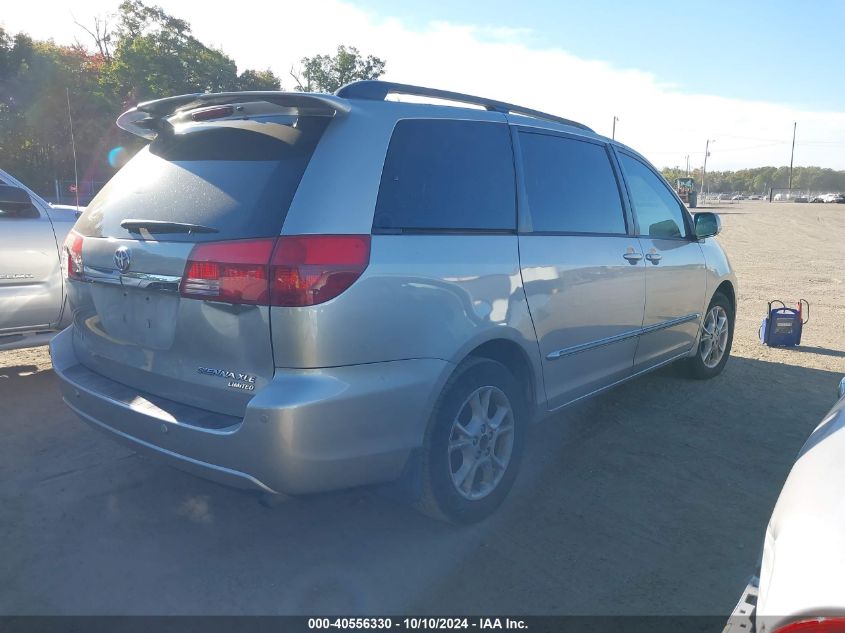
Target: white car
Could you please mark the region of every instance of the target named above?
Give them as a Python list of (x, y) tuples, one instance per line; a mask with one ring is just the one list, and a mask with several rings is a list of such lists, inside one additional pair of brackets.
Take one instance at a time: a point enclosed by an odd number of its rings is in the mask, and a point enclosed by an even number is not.
[(725, 631), (751, 631), (756, 624), (756, 633), (840, 633), (845, 631), (845, 510), (845, 377), (839, 385), (839, 400), (817, 426), (804, 445), (783, 487), (766, 530), (759, 581), (753, 579), (743, 594)]

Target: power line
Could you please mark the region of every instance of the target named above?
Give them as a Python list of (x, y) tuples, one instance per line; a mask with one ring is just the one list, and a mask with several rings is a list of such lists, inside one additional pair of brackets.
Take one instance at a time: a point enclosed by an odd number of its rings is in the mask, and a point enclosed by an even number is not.
[[(775, 143), (768, 143), (759, 145), (735, 148), (720, 148), (719, 153), (735, 151), (742, 151), (766, 147), (770, 147), (776, 145), (790, 144), (786, 141), (780, 141)], [(650, 151), (649, 154), (659, 154), (702, 155), (705, 153), (701, 151), (675, 150), (670, 151), (666, 150), (667, 151)], [(797, 143), (798, 147), (803, 144)]]

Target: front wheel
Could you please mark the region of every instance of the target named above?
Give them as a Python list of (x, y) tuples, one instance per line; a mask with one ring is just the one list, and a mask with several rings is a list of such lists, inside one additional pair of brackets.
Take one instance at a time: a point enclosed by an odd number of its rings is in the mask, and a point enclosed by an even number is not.
[(459, 366), (445, 386), (433, 413), (423, 452), (423, 491), (418, 503), (419, 509), (434, 517), (457, 523), (473, 523), (485, 518), (497, 509), (508, 493), (516, 477), (522, 451), (526, 420), (524, 396), (516, 379), (503, 365), (490, 359), (470, 358)]
[(692, 357), (685, 359), (687, 372), (691, 377), (699, 379), (709, 379), (721, 373), (730, 355), (734, 330), (734, 311), (727, 297), (720, 293), (715, 293), (702, 322), (697, 353)]

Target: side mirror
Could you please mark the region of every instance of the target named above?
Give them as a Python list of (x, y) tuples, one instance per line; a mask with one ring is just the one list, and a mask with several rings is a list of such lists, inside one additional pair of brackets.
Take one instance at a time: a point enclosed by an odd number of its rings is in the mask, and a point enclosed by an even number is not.
[(28, 193), (23, 189), (18, 187), (6, 185), (0, 185), (0, 217), (4, 216), (9, 217), (37, 217), (38, 214)]
[(838, 396), (840, 399), (844, 397), (845, 397), (845, 378), (844, 378), (840, 381), (838, 389)]
[(694, 215), (695, 233), (697, 239), (702, 239), (714, 236), (721, 232), (721, 221), (719, 215), (711, 212), (699, 212)]

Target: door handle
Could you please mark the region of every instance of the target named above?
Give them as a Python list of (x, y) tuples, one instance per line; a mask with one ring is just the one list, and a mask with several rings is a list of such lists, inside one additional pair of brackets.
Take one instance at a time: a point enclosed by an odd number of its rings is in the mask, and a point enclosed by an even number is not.
[(640, 261), (643, 257), (642, 253), (634, 252), (627, 252), (622, 255), (629, 263), (633, 265)]
[(649, 253), (644, 257), (655, 265), (657, 265), (660, 261), (662, 259), (662, 255), (658, 253)]

